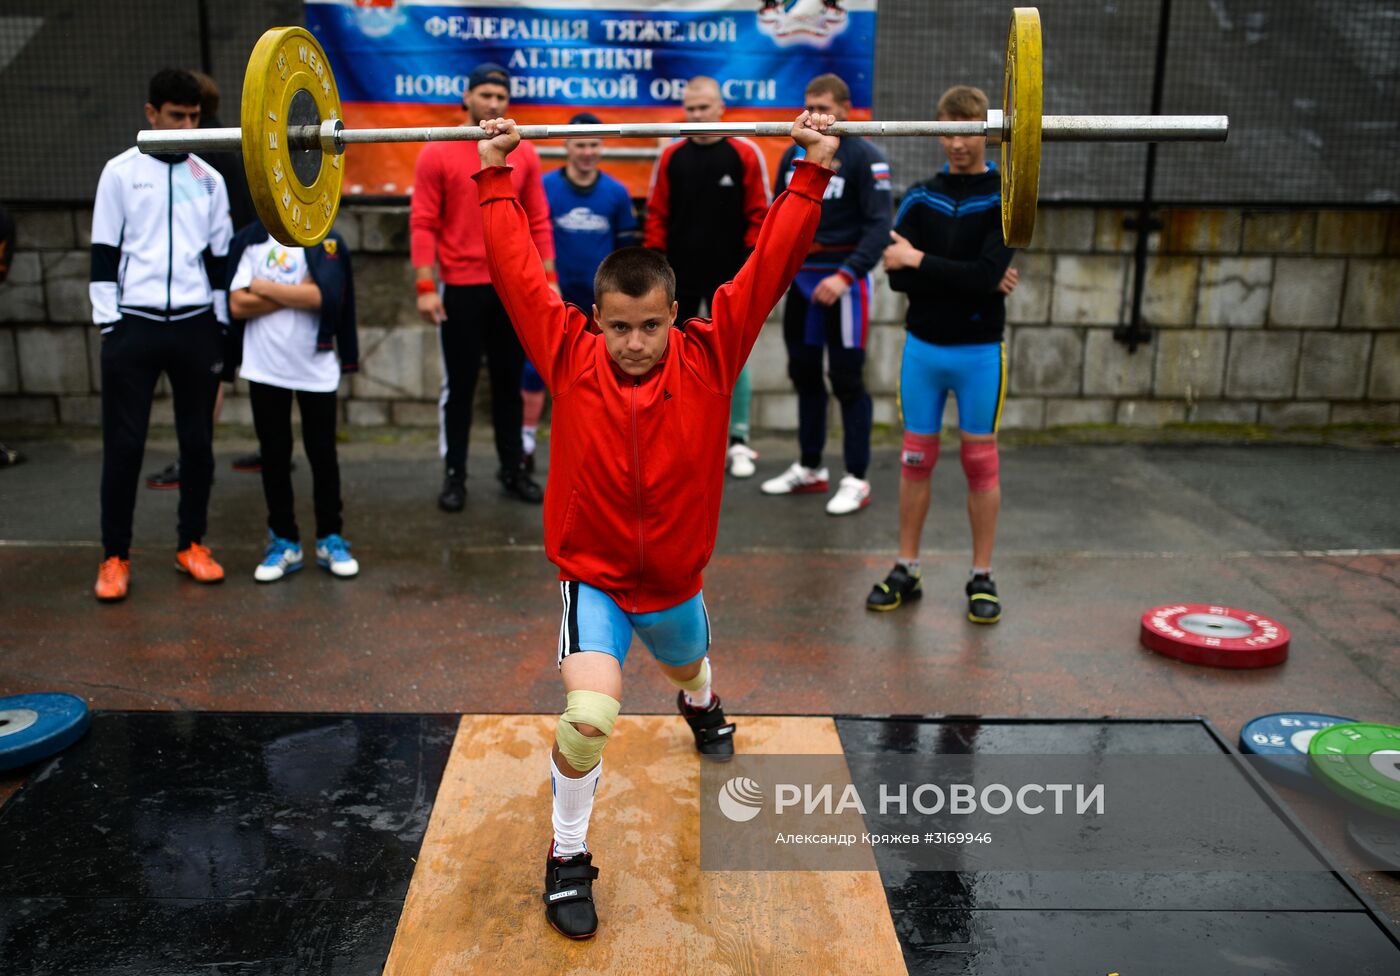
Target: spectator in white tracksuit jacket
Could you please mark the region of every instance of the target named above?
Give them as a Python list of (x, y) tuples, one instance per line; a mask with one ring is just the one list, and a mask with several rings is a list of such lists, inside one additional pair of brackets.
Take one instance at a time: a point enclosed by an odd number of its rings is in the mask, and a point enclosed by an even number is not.
[[(220, 582), (224, 572), (203, 545), (213, 465), (210, 418), (222, 366), (223, 332), (228, 320), (224, 264), (233, 232), (224, 178), (210, 165), (191, 154), (144, 155), (133, 147), (107, 162), (101, 175), (94, 206), (90, 295), (94, 320), (101, 332), (102, 411), (104, 448), (101, 493), (104, 556), (96, 587), (99, 600), (120, 600), (127, 595), (133, 512), (154, 390), (161, 372), (169, 377), (182, 465), (176, 568), (203, 583)], [(196, 81), (186, 70), (166, 69), (152, 77), (145, 113), (155, 129), (195, 128), (200, 118), (200, 91)]]

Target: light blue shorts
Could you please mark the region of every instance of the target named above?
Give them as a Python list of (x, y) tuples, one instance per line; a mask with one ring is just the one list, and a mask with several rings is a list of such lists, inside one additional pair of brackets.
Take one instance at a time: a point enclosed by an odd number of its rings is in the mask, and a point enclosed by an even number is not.
[(1004, 343), (957, 345), (935, 345), (906, 333), (900, 378), (899, 399), (903, 425), (906, 430), (917, 434), (932, 435), (941, 432), (943, 414), (949, 390), (956, 395), (960, 430), (970, 434), (984, 435), (997, 433), (1005, 396), (1006, 370)]
[(708, 616), (702, 592), (682, 603), (664, 610), (645, 613), (626, 613), (603, 591), (578, 581), (560, 581), (564, 607), (558, 646), (558, 661), (561, 666), (565, 656), (582, 651), (596, 651), (609, 654), (623, 665), (635, 631), (654, 657), (663, 664), (679, 667), (700, 660), (708, 651), (711, 637)]

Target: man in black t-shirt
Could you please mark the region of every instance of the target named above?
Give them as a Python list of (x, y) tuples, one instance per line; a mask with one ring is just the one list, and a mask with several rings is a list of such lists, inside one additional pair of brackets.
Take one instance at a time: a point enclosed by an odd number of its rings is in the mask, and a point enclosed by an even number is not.
[[(770, 203), (768, 174), (762, 153), (752, 141), (738, 137), (694, 136), (671, 143), (662, 153), (653, 172), (644, 228), (644, 244), (665, 253), (677, 277), (678, 325), (705, 312), (715, 290), (734, 276), (756, 243), (759, 230)], [(733, 477), (746, 478), (754, 475), (756, 453), (748, 446), (751, 379), (746, 366), (733, 389), (727, 466)], [(687, 122), (721, 122), (725, 108), (719, 83), (713, 78), (698, 75), (687, 83), (683, 100)]]

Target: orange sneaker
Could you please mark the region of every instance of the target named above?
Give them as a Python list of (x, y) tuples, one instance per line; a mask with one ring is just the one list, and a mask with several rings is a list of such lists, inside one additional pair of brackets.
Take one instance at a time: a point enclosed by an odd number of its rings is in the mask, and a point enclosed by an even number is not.
[(130, 561), (117, 556), (112, 556), (105, 559), (100, 565), (98, 578), (94, 588), (97, 599), (106, 602), (115, 602), (125, 599), (128, 593), (130, 574)]
[(186, 549), (176, 553), (176, 568), (180, 571), (188, 574), (200, 583), (218, 583), (224, 580), (224, 569), (213, 559), (210, 549), (198, 543), (193, 543)]

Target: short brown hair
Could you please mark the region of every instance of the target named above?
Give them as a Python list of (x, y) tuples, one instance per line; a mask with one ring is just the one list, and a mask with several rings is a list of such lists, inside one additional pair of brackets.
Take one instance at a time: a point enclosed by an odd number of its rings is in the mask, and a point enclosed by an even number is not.
[(217, 116), (220, 107), (221, 93), (217, 84), (212, 77), (201, 71), (190, 69), (189, 73), (195, 80), (199, 86), (201, 99), (200, 103), (202, 116), (206, 122)]
[(830, 94), (836, 102), (850, 103), (851, 99), (850, 90), (846, 82), (834, 73), (826, 73), (815, 77), (809, 82), (805, 90), (805, 95), (822, 94)]
[(980, 88), (964, 85), (957, 85), (944, 92), (937, 104), (937, 115), (960, 120), (986, 120), (989, 107), (988, 97)]
[(639, 299), (659, 287), (663, 289), (668, 303), (675, 302), (676, 281), (674, 272), (664, 255), (655, 249), (639, 246), (620, 248), (603, 260), (594, 276), (594, 293), (599, 303), (606, 292), (619, 292)]

